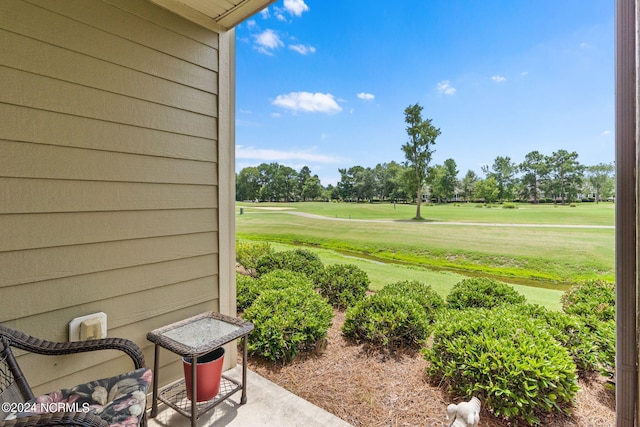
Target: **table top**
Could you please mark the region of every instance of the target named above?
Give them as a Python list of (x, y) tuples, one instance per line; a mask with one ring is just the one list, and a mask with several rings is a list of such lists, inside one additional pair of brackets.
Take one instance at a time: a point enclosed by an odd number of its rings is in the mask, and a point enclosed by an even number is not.
[(154, 330), (147, 334), (147, 339), (184, 357), (197, 357), (253, 331), (254, 325), (241, 319), (214, 312), (207, 312), (192, 317)]

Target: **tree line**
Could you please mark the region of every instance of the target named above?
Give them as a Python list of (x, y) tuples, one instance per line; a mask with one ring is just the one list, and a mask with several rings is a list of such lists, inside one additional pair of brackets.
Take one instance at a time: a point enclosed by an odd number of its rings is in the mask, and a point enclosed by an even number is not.
[[(529, 152), (521, 163), (516, 163), (509, 157), (497, 156), (491, 166), (486, 165), (482, 168), (483, 178), (470, 169), (460, 180), (455, 159), (448, 159), (427, 169), (426, 185), (421, 188), (425, 195), (421, 199), (435, 202), (464, 201), (481, 201), (489, 203), (518, 200), (536, 203), (541, 201), (570, 202), (582, 199), (600, 201), (614, 196), (614, 164), (601, 163), (593, 166), (584, 166), (577, 161), (578, 153), (559, 150), (547, 156), (537, 151)], [(360, 166), (338, 169), (341, 177), (337, 185), (323, 186), (319, 178), (306, 166), (297, 171), (292, 168), (275, 163), (264, 163), (256, 167), (246, 167), (236, 174), (236, 201), (287, 201), (337, 200), (354, 202), (371, 201), (417, 202), (414, 171), (405, 165), (392, 161), (378, 164), (373, 168)]]
[(264, 163), (256, 167), (246, 167), (236, 174), (236, 200), (283, 201), (297, 201), (318, 200), (415, 202), (417, 206), (416, 218), (420, 218), (420, 202), (425, 201), (441, 202), (458, 201), (482, 201), (488, 203), (520, 200), (535, 203), (546, 201), (565, 203), (581, 199), (592, 200), (596, 202), (613, 197), (615, 189), (614, 164), (608, 163), (586, 166), (578, 161), (578, 153), (560, 149), (548, 155), (535, 151), (529, 152), (519, 164), (507, 156), (497, 156), (491, 166), (482, 166), (483, 177), (478, 176), (473, 170), (468, 170), (460, 180), (455, 159), (447, 159), (443, 163), (430, 166), (436, 138), (440, 135), (440, 130), (433, 126), (430, 119), (422, 120), (422, 106), (415, 104), (404, 109), (408, 140), (402, 147), (406, 162), (379, 163), (373, 168), (356, 165), (349, 168), (338, 169), (341, 177), (336, 186), (331, 185), (323, 186), (319, 178), (306, 166), (297, 171), (292, 168), (275, 163)]

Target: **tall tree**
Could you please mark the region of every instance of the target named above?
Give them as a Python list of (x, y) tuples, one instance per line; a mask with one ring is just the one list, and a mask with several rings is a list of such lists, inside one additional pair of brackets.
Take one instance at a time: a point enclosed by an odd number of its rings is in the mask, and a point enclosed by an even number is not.
[(510, 157), (505, 157), (497, 156), (490, 170), (488, 166), (483, 166), (483, 172), (488, 176), (493, 176), (496, 182), (498, 189), (498, 199), (503, 202), (506, 199), (512, 199), (514, 196), (513, 191), (515, 186), (517, 167), (515, 163), (511, 161)]
[(457, 177), (458, 172), (456, 162), (452, 159), (447, 159), (443, 165), (437, 165), (429, 169), (428, 179), (427, 180), (430, 186), (430, 194), (432, 198), (435, 197), (440, 202), (450, 200), (455, 196), (456, 188), (458, 184)]
[(255, 200), (259, 198), (261, 185), (260, 178), (260, 173), (258, 167), (245, 167), (236, 176), (236, 201), (251, 200)]
[(596, 205), (600, 200), (602, 196), (606, 197), (609, 193), (613, 193), (613, 191), (615, 184), (613, 177), (614, 171), (614, 164), (609, 164), (601, 163), (596, 165), (587, 167), (587, 179), (592, 188), (595, 193), (595, 197)]
[(349, 201), (353, 199), (353, 194), (354, 176), (349, 172), (353, 172), (353, 167), (349, 169), (343, 168), (338, 169), (341, 176), (341, 180), (337, 184), (337, 188), (339, 192), (340, 198), (345, 201)]
[(549, 167), (544, 155), (537, 151), (532, 151), (525, 156), (525, 160), (519, 164), (518, 168), (523, 174), (521, 179), (523, 184), (520, 196), (521, 197), (527, 200), (533, 200), (533, 203), (538, 203), (541, 190), (541, 183), (547, 178), (549, 171)]
[(550, 172), (549, 190), (553, 194), (560, 197), (563, 205), (567, 199), (572, 200), (577, 197), (578, 192), (578, 188), (582, 182), (584, 171), (584, 166), (577, 161), (578, 156), (577, 152), (570, 152), (561, 149), (553, 153), (547, 159)]
[(489, 175), (486, 179), (478, 181), (476, 185), (476, 191), (477, 197), (484, 199), (485, 203), (493, 203), (498, 199), (499, 195), (499, 190), (497, 182), (494, 175)]
[(371, 168), (365, 168), (359, 166), (352, 168), (354, 169), (352, 173), (354, 180), (353, 191), (355, 196), (358, 201), (363, 200), (371, 200), (375, 193), (375, 179), (374, 174)]
[(309, 167), (305, 165), (300, 170), (297, 177), (298, 183), (298, 191), (304, 202), (305, 200), (306, 202), (305, 197), (302, 193), (303, 193), (303, 189), (307, 180), (311, 178), (311, 171)]
[(301, 196), (303, 201), (316, 199), (322, 196), (323, 192), (323, 188), (320, 181), (318, 175), (314, 175), (306, 179), (300, 191)]
[(464, 177), (461, 181), (461, 189), (466, 202), (474, 198), (476, 188), (476, 184), (479, 178), (473, 170), (468, 170)]
[(430, 119), (423, 120), (422, 115), (423, 107), (417, 103), (406, 108), (404, 112), (407, 125), (406, 130), (410, 140), (401, 147), (405, 155), (406, 163), (413, 171), (415, 178), (417, 201), (416, 214), (415, 219), (421, 219), (420, 211), (422, 195), (422, 188), (426, 181), (428, 168), (434, 150), (431, 148), (440, 134), (440, 129), (433, 126)]

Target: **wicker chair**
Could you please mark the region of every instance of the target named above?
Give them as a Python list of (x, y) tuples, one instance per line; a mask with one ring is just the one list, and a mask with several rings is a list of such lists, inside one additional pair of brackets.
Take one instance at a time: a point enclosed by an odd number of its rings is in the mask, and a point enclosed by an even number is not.
[[(0, 325), (0, 406), (0, 426), (98, 426), (121, 425), (135, 422), (142, 426), (146, 426), (146, 392), (151, 381), (151, 370), (145, 367), (144, 357), (139, 347), (129, 339), (111, 338), (74, 342), (55, 342), (42, 340)], [(36, 397), (33, 393), (12, 352), (12, 347), (34, 353), (45, 355), (62, 355), (101, 350), (120, 350), (132, 359), (135, 371), (115, 377), (94, 381), (71, 388)], [(74, 412), (50, 412), (50, 407), (66, 410), (70, 408)], [(110, 399), (115, 396), (117, 400), (107, 402), (107, 395)], [(138, 401), (132, 400), (132, 394)], [(123, 422), (127, 410), (127, 419)], [(120, 392), (114, 393), (117, 388)]]

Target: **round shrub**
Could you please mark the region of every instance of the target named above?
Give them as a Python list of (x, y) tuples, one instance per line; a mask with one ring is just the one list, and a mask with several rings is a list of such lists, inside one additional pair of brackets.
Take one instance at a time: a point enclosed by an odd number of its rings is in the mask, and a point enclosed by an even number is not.
[(469, 278), (461, 281), (454, 285), (446, 299), (448, 307), (457, 309), (474, 308), (490, 308), (508, 304), (520, 304), (526, 301), (525, 297), (520, 294), (507, 284), (490, 278)]
[(359, 341), (364, 340), (378, 346), (395, 347), (419, 347), (428, 338), (430, 322), (421, 305), (411, 299), (397, 295), (383, 295), (378, 293), (363, 299), (353, 306), (347, 309), (342, 332), (347, 336), (354, 338)]
[(432, 289), (430, 285), (417, 281), (401, 281), (385, 285), (378, 293), (382, 295), (395, 295), (404, 296), (418, 303), (424, 310), (430, 322), (432, 322), (437, 311), (444, 307), (444, 301), (442, 297)]
[(598, 338), (593, 332), (579, 317), (561, 312), (549, 310), (542, 306), (529, 304), (524, 304), (518, 307), (520, 313), (542, 321), (548, 326), (548, 330), (552, 335), (562, 346), (566, 348), (576, 365), (578, 375), (585, 377), (590, 374), (601, 370), (603, 366), (602, 359), (599, 348), (597, 344)]
[(272, 248), (268, 242), (252, 242), (236, 241), (236, 262), (244, 267), (247, 271), (253, 275), (255, 272), (258, 260), (261, 257), (274, 252)]
[(264, 291), (244, 313), (244, 319), (255, 324), (248, 344), (248, 353), (260, 355), (271, 361), (290, 361), (301, 352), (316, 348), (318, 342), (325, 339), (333, 317), (333, 311), (330, 305), (314, 290), (295, 288), (290, 288)]
[(293, 250), (268, 253), (258, 259), (256, 263), (256, 273), (260, 276), (274, 270), (279, 269), (294, 271), (305, 275), (310, 278), (323, 269), (323, 265), (319, 257), (314, 253), (306, 249), (298, 249)]
[(615, 320), (615, 284), (604, 280), (592, 280), (583, 282), (571, 287), (562, 295), (561, 300), (564, 312), (586, 318), (593, 316), (600, 321), (606, 321)]
[(257, 279), (253, 278), (249, 280), (241, 279), (241, 283), (237, 283), (237, 303), (238, 309), (244, 310), (249, 307), (262, 292), (266, 290), (279, 289), (283, 289), (293, 287), (313, 290), (313, 282), (303, 274), (285, 270), (274, 270), (261, 276)]
[(242, 311), (250, 306), (257, 296), (258, 292), (257, 281), (254, 277), (236, 272), (236, 282), (237, 304), (237, 310)]
[(615, 284), (604, 280), (589, 280), (578, 284), (572, 287), (564, 293), (561, 299), (564, 312), (579, 317), (584, 324), (597, 349), (597, 357), (601, 374), (611, 377), (615, 376), (615, 353), (616, 349), (615, 324)]
[(363, 299), (368, 288), (370, 281), (366, 273), (357, 266), (350, 264), (335, 264), (325, 267), (316, 277), (316, 285), (319, 289), (320, 293), (326, 298), (333, 307), (340, 308), (345, 308), (350, 306)]
[(446, 384), (451, 392), (459, 396), (476, 396), (482, 401), (484, 406), (496, 415), (509, 419), (522, 420), (531, 425), (540, 423), (540, 415), (556, 412), (568, 413), (577, 391), (576, 367), (567, 350), (556, 341), (543, 322), (528, 315), (519, 313), (514, 305), (491, 309), (448, 310), (446, 320), (436, 322), (432, 347), (424, 351), (425, 358), (429, 363), (428, 372), (433, 382)]

